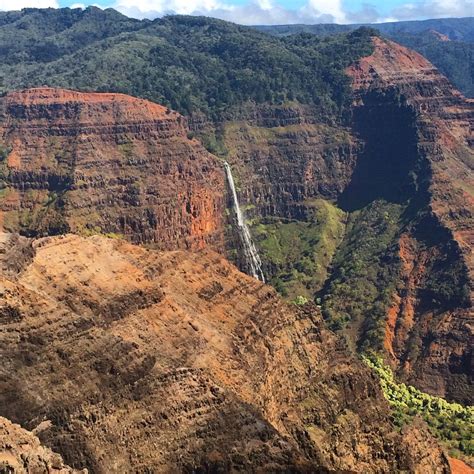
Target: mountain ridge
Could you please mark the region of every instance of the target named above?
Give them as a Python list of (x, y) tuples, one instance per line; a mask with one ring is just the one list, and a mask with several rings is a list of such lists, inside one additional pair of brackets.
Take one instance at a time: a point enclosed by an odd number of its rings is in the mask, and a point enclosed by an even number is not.
[(255, 26), (258, 30), (271, 34), (282, 35), (288, 35), (300, 33), (309, 33), (324, 37), (337, 34), (346, 33), (360, 27), (369, 27), (375, 29), (388, 38), (417, 51), (428, 59), (444, 74), (449, 78), (452, 83), (468, 97), (474, 97), (474, 79), (472, 66), (474, 62), (474, 34), (474, 17), (455, 18), (409, 21), (389, 22), (385, 23), (344, 25), (331, 24), (307, 25)]

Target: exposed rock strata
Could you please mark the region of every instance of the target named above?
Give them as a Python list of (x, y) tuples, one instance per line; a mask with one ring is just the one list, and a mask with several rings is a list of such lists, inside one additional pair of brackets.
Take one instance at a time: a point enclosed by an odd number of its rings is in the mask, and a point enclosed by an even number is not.
[[(472, 379), (473, 356), (472, 301), (474, 262), (472, 255), (474, 219), (472, 158), (474, 105), (453, 88), (445, 77), (420, 55), (389, 41), (374, 37), (375, 52), (347, 70), (353, 80), (354, 100), (352, 129), (317, 122), (309, 107), (293, 105), (243, 109), (218, 128), (217, 135), (228, 152), (227, 160), (233, 164), (242, 204), (249, 218), (274, 218), (308, 220), (310, 200), (320, 198), (336, 201), (346, 211), (355, 211), (379, 199), (400, 204), (405, 207), (398, 235), (399, 290), (393, 295), (393, 303), (387, 311), (385, 348), (394, 366), (398, 366), (410, 382), (431, 393), (469, 403), (473, 402)], [(195, 122), (192, 126), (205, 129), (206, 125)], [(388, 265), (396, 264), (387, 256)], [(362, 320), (360, 328), (367, 327)]]
[(6, 419), (0, 416), (0, 472), (7, 474), (73, 474), (87, 474), (87, 470), (81, 471), (72, 469), (65, 465), (60, 455), (53, 452), (49, 449), (42, 446), (36, 435), (23, 429), (18, 425), (12, 423)]
[[(384, 346), (394, 366), (398, 366), (410, 382), (432, 393), (472, 403), (472, 305), (473, 257), (472, 138), (473, 103), (465, 100), (423, 57), (393, 43), (375, 37), (375, 53), (348, 70), (353, 79), (355, 99), (353, 128), (319, 123), (310, 107), (294, 105), (246, 107), (220, 126), (216, 133), (234, 168), (239, 195), (249, 218), (273, 217), (306, 221), (311, 213), (310, 202), (318, 197), (337, 202), (347, 211), (356, 210), (378, 198), (408, 206), (397, 239), (398, 262), (389, 261), (388, 265), (399, 265), (398, 288), (387, 311)], [(85, 94), (49, 89), (34, 89), (1, 97), (0, 154), (0, 173), (3, 184), (0, 202), (0, 226), (7, 230), (21, 231), (27, 235), (45, 235), (71, 231), (81, 233), (118, 233), (137, 243), (152, 243), (161, 249), (200, 248), (209, 242), (214, 249), (223, 250), (225, 179), (219, 162), (195, 141), (189, 139), (184, 118), (155, 104), (116, 94)], [(202, 131), (210, 126), (195, 118), (191, 128)], [(228, 247), (235, 247), (228, 235)]]
[(347, 351), (341, 341), (324, 328), (315, 306), (300, 308), (281, 302), (273, 289), (241, 273), (221, 257), (207, 250), (198, 253), (150, 251), (113, 238), (66, 236), (36, 240), (29, 245), (4, 237), (5, 253), (26, 248), (25, 266), (2, 277), (0, 397), (0, 413), (30, 429), (42, 423), (39, 439), (62, 454), (72, 467), (87, 467), (93, 472), (206, 472), (239, 470), (249, 472), (390, 472), (405, 471), (449, 473), (448, 460), (424, 430), (413, 426), (413, 435), (402, 436), (393, 430), (387, 406), (374, 375)]
[(474, 104), (462, 97), (436, 69), (420, 55), (392, 42), (374, 38), (375, 52), (349, 69), (355, 92), (355, 126), (366, 145), (366, 162), (360, 158), (346, 195), (348, 205), (357, 205), (378, 197), (409, 202), (405, 225), (399, 237), (399, 256), (401, 264), (401, 283), (388, 315), (386, 349), (398, 362), (409, 381), (426, 391), (466, 402), (473, 403), (472, 377), (473, 369), (473, 319), (472, 306), (474, 267), (472, 252), (474, 240), (473, 155)]
[(271, 109), (274, 115), (272, 120), (259, 117), (229, 121), (222, 126), (221, 138), (228, 152), (227, 160), (235, 166), (241, 182), (240, 191), (243, 202), (253, 205), (248, 216), (276, 216), (303, 220), (307, 219), (308, 211), (306, 201), (317, 197), (335, 201), (348, 184), (356, 162), (359, 143), (353, 136), (350, 129), (328, 124), (318, 123), (311, 109), (300, 106), (294, 106), (281, 110), (277, 108)]
[(218, 248), (222, 245), (222, 221), (224, 201), (224, 174), (216, 158), (206, 152), (198, 142), (189, 138), (184, 117), (159, 105), (120, 94), (88, 94), (58, 89), (42, 88), (11, 93), (0, 100), (0, 144), (3, 152), (0, 173), (4, 187), (0, 204), (0, 227), (9, 231), (21, 231), (27, 235), (44, 235), (66, 232), (97, 232), (122, 234), (134, 242), (154, 243), (161, 248), (201, 247), (209, 241)]

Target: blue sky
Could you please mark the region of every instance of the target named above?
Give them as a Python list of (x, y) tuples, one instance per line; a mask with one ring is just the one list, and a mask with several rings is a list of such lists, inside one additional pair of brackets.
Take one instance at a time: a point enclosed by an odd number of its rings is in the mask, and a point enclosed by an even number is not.
[(474, 0), (0, 0), (0, 10), (20, 9), (26, 7), (84, 7), (91, 4), (102, 7), (112, 7), (129, 16), (140, 18), (154, 18), (170, 13), (208, 15), (244, 24), (332, 23), (330, 22), (343, 23), (376, 22), (402, 20), (415, 20), (431, 18), (474, 16)]

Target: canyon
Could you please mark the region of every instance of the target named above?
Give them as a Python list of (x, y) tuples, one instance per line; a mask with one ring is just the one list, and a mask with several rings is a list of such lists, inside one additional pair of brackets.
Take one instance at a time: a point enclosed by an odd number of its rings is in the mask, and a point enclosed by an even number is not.
[[(269, 282), (288, 297), (322, 298), (323, 315), (334, 327), (347, 333), (355, 347), (385, 351), (388, 361), (406, 380), (425, 391), (472, 404), (472, 161), (472, 101), (465, 100), (424, 58), (390, 41), (374, 38), (375, 53), (347, 69), (353, 79), (354, 99), (352, 122), (346, 126), (318, 122), (309, 106), (270, 106), (247, 108), (215, 129), (233, 172), (238, 195)], [(242, 245), (232, 229), (236, 227), (222, 160), (206, 151), (192, 133), (209, 134), (210, 123), (188, 119), (157, 104), (117, 94), (82, 93), (50, 88), (42, 88), (10, 93), (0, 99), (1, 120), (0, 125), (2, 191), (0, 222), (3, 230), (36, 237), (72, 231), (83, 235), (103, 233), (162, 249), (194, 249), (210, 246), (246, 268)], [(366, 276), (364, 268), (344, 267), (360, 260), (373, 274)]]
[[(474, 101), (465, 99), (424, 57), (390, 41), (375, 37), (374, 53), (347, 69), (354, 91), (351, 127), (336, 127), (318, 122), (310, 109), (302, 107), (258, 110), (241, 120), (223, 123), (221, 134), (230, 162), (240, 176), (242, 201), (251, 205), (246, 211), (270, 282), (291, 296), (321, 297), (325, 316), (348, 335), (356, 348), (384, 350), (389, 362), (405, 380), (425, 391), (472, 404), (473, 321), (472, 317), (473, 245), (473, 183), (472, 178)], [(310, 233), (320, 225), (319, 235)]]
[[(450, 459), (418, 418), (398, 430), (374, 373), (358, 359), (357, 352), (378, 352), (400, 380), (431, 394), (464, 404), (473, 404), (473, 188), (474, 101), (463, 97), (424, 57), (387, 39), (371, 37), (372, 52), (346, 67), (350, 100), (342, 118), (321, 114), (317, 105), (290, 100), (262, 104), (246, 101), (223, 112), (218, 119), (199, 112), (185, 116), (155, 102), (118, 93), (84, 92), (46, 86), (13, 91), (0, 97), (0, 402), (0, 440), (10, 433), (28, 438), (32, 463), (42, 456), (52, 473), (88, 468), (89, 472), (315, 472), (454, 472), (468, 467)], [(9, 440), (7, 463), (25, 458)]]

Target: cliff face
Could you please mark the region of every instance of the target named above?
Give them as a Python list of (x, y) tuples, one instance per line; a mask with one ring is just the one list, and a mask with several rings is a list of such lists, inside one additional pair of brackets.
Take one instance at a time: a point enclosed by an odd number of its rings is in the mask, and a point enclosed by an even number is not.
[(341, 199), (343, 205), (356, 209), (374, 199), (382, 199), (405, 204), (396, 243), (399, 266), (399, 281), (392, 297), (392, 303), (386, 322), (385, 348), (409, 381), (429, 392), (472, 403), (472, 357), (473, 337), (472, 300), (473, 264), (472, 253), (474, 224), (472, 126), (474, 119), (473, 102), (464, 99), (434, 67), (420, 55), (389, 41), (374, 38), (375, 52), (349, 69), (355, 93), (354, 127), (365, 145), (351, 182)]
[[(95, 236), (87, 238), (69, 235), (32, 241), (3, 234), (1, 246), (2, 279), (1, 324), (0, 413), (31, 430), (41, 423), (36, 431), (42, 442), (60, 452), (72, 467), (88, 467), (93, 472), (168, 471), (205, 471), (380, 472), (449, 472), (446, 457), (422, 426), (411, 426), (409, 435), (402, 436), (393, 429), (388, 409), (374, 375), (348, 352), (339, 339), (324, 328), (314, 305), (299, 308), (281, 302), (274, 290), (243, 274), (218, 255), (207, 250), (196, 253), (151, 251), (118, 240)], [(22, 263), (13, 267), (7, 264), (14, 258)]]
[[(348, 185), (360, 145), (349, 128), (329, 123), (322, 123), (313, 107), (292, 103), (278, 106), (243, 106), (211, 132), (215, 134), (218, 147), (232, 167), (240, 201), (261, 254), (266, 278), (286, 296), (291, 298), (301, 295), (311, 298), (323, 285), (334, 250), (341, 238), (344, 216), (334, 205), (337, 197)], [(209, 133), (209, 124), (193, 123), (199, 133), (205, 136)], [(231, 235), (227, 235), (227, 248), (235, 248), (240, 243)], [(241, 267), (238, 254), (235, 262)]]
[[(425, 391), (472, 403), (472, 328), (473, 232), (472, 134), (473, 107), (424, 58), (393, 43), (374, 38), (375, 52), (347, 70), (353, 79), (354, 99), (352, 126), (319, 123), (313, 109), (304, 105), (258, 106), (243, 105), (241, 110), (211, 131), (232, 165), (239, 196), (264, 262), (264, 270), (274, 286), (286, 296), (322, 297), (325, 314), (334, 313), (348, 324), (347, 332), (356, 347), (382, 349), (407, 380)], [(219, 161), (189, 137), (184, 118), (156, 104), (118, 94), (85, 94), (55, 89), (35, 89), (10, 94), (0, 99), (0, 226), (7, 231), (19, 231), (31, 237), (72, 231), (80, 234), (117, 233), (136, 243), (150, 243), (161, 249), (200, 248), (208, 244), (221, 252), (239, 247), (231, 230), (224, 238), (225, 192), (225, 177)], [(192, 121), (192, 128), (202, 134), (209, 133), (209, 124)]]
[(224, 175), (218, 162), (194, 140), (189, 139), (184, 118), (159, 105), (119, 94), (87, 94), (58, 89), (43, 88), (11, 93), (0, 100), (0, 128), (2, 195), (0, 207), (0, 225), (4, 230), (21, 232), (27, 235), (46, 235), (70, 231), (82, 233), (104, 232), (120, 234), (135, 242), (153, 243), (161, 248), (202, 247), (207, 241), (218, 247), (222, 245), (222, 220), (224, 204)]
[(316, 198), (335, 200), (347, 185), (356, 160), (358, 144), (352, 135), (350, 129), (319, 122), (311, 108), (300, 105), (264, 107), (237, 112), (237, 118), (224, 122), (220, 131), (220, 137), (226, 149), (228, 161), (234, 166), (240, 179), (240, 193), (243, 201), (253, 205), (248, 216), (274, 216), (303, 220), (308, 216), (307, 201)]
[(78, 470), (72, 469), (65, 465), (60, 455), (53, 453), (50, 449), (43, 447), (35, 434), (27, 431), (16, 425), (4, 418), (0, 416), (0, 471), (6, 473), (29, 474), (29, 473), (42, 474), (87, 474), (87, 471)]

